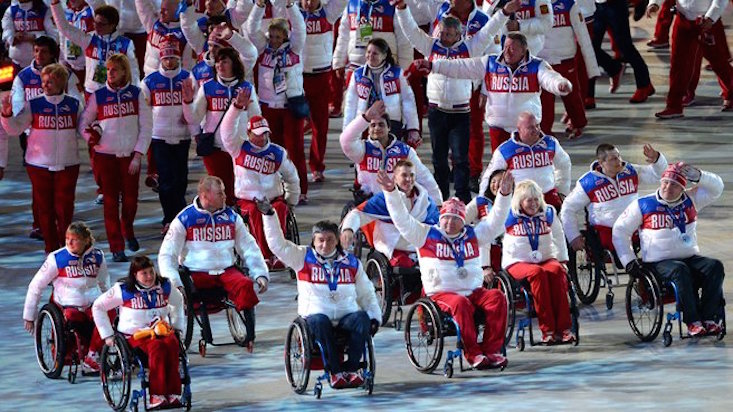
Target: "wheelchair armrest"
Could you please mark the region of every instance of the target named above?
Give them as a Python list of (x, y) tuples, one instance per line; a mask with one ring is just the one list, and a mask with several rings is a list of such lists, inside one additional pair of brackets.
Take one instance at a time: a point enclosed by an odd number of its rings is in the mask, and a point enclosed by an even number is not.
[(198, 292), (195, 286), (191, 274), (190, 270), (186, 267), (182, 265), (179, 265), (179, 274), (182, 284), (186, 293), (191, 295)]

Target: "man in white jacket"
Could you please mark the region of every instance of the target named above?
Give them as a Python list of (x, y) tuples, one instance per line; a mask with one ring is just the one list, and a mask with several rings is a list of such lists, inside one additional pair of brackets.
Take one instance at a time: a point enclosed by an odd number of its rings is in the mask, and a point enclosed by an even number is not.
[[(426, 225), (411, 216), (404, 204), (403, 194), (396, 190), (393, 182), (384, 171), (380, 171), (378, 180), (383, 190), (389, 212), (395, 225), (403, 237), (418, 249), (422, 283), (425, 293), (456, 320), (460, 328), (465, 351), (464, 355), (472, 367), (479, 369), (506, 367), (507, 359), (499, 353), (503, 345), (506, 323), (506, 297), (497, 289), (488, 290), (481, 287), (484, 279), (480, 256), (480, 247), (487, 245), (503, 231), (503, 224), (509, 211), (513, 181), (511, 172), (507, 172), (502, 179), (500, 193), (488, 219), (482, 220), (474, 227), (465, 225), (465, 205), (456, 198), (445, 201), (441, 208), (439, 225)], [(477, 307), (484, 311), (486, 320), (482, 345), (478, 345), (473, 314)]]
[[(551, 0), (524, 0), (520, 9), (510, 17), (503, 29), (503, 34), (507, 34), (513, 32), (518, 32), (524, 34), (527, 39), (530, 55), (537, 56), (545, 48), (546, 37), (550, 32), (553, 26), (554, 14)], [(493, 14), (500, 1), (485, 1), (483, 4), (483, 10), (489, 15)]]
[[(641, 198), (630, 204), (613, 226), (613, 242), (621, 262), (632, 276), (640, 276), (643, 265), (650, 267), (666, 281), (675, 283), (681, 309), (690, 336), (698, 336), (706, 334), (716, 335), (721, 331), (722, 289), (725, 273), (720, 260), (701, 256), (696, 234), (698, 213), (721, 196), (723, 189), (723, 181), (718, 175), (698, 169), (682, 162), (668, 166), (662, 176), (660, 188), (653, 194)], [(631, 244), (632, 234), (638, 230), (641, 243), (641, 260), (635, 257)], [(697, 183), (695, 187), (685, 190), (688, 180)], [(700, 297), (697, 291), (699, 286), (703, 292)]]

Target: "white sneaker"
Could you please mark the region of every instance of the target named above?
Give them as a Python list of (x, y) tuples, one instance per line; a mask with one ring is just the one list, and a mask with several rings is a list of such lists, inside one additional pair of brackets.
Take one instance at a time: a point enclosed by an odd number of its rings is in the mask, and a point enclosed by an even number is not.
[(86, 374), (92, 373), (96, 373), (100, 372), (99, 361), (99, 356), (97, 352), (92, 352), (90, 351), (85, 358), (82, 364), (82, 372)]
[(150, 397), (150, 401), (148, 405), (148, 409), (152, 409), (167, 405), (168, 401), (164, 395), (157, 395), (151, 394)]
[(96, 203), (94, 204), (102, 205), (103, 203), (103, 194), (98, 194), (94, 202)]

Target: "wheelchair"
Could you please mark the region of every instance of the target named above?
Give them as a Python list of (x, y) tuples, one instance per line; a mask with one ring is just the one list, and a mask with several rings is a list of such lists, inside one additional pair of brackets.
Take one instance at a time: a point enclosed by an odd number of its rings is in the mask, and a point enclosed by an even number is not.
[(402, 306), (412, 303), (409, 299), (404, 298), (409, 295), (420, 296), (422, 288), (419, 266), (414, 258), (415, 266), (409, 268), (393, 267), (386, 256), (373, 248), (370, 248), (365, 266), (365, 271), (368, 277), (373, 283), (382, 313), (382, 325), (386, 325), (390, 318), (393, 307), (396, 307), (394, 317), (394, 326), (396, 331), (401, 329), (403, 318)]
[[(307, 390), (311, 371), (323, 370), (323, 373), (317, 376), (314, 388), (314, 395), (317, 399), (321, 398), (324, 379), (330, 386), (330, 372), (327, 368), (326, 360), (322, 344), (313, 338), (309, 330), (305, 318), (297, 317), (291, 324), (288, 329), (285, 342), (285, 363), (287, 379), (295, 393), (304, 394)], [(361, 359), (359, 373), (363, 375), (364, 381), (363, 387), (369, 396), (373, 393), (376, 366), (372, 336), (368, 335)], [(342, 360), (345, 352), (348, 338), (347, 334), (335, 327), (335, 342), (336, 350), (340, 351)]]
[[(206, 289), (198, 290), (194, 286), (190, 271), (184, 267), (180, 267), (179, 271), (184, 289), (184, 301), (186, 316), (186, 328), (182, 335), (184, 348), (188, 348), (193, 340), (194, 322), (198, 324), (201, 329), (201, 338), (198, 343), (198, 351), (201, 357), (205, 357), (207, 352), (207, 345), (216, 346), (222, 346), (235, 344), (241, 347), (246, 347), (254, 335), (255, 321), (254, 309), (237, 311), (235, 305), (227, 297), (226, 292), (222, 289)], [(234, 341), (227, 343), (214, 343), (209, 315), (222, 311), (226, 312), (227, 320), (230, 332)], [(245, 275), (247, 270), (242, 270)]]
[[(140, 400), (142, 399), (142, 409), (148, 411), (148, 398), (147, 389), (149, 385), (146, 372), (147, 356), (142, 350), (132, 348), (122, 334), (115, 333), (113, 346), (104, 345), (100, 358), (101, 377), (104, 396), (110, 407), (117, 412), (125, 410), (129, 403), (131, 411), (138, 411), (140, 407)], [(183, 387), (181, 398), (181, 407), (190, 410), (192, 402), (192, 394), (190, 386), (190, 377), (185, 347), (179, 338), (179, 370)], [(137, 370), (137, 377), (140, 381), (140, 390), (132, 390), (132, 378), (136, 368)]]
[[(368, 194), (359, 189), (353, 187), (349, 189), (353, 195), (353, 199), (347, 202), (342, 209), (340, 217), (340, 222), (342, 222), (348, 213), (354, 208), (370, 198), (373, 194)], [(354, 235), (353, 253), (360, 261), (363, 255), (363, 248), (368, 242), (365, 235), (360, 229)]]
[[(454, 373), (454, 361), (457, 357), (461, 373), (474, 368), (463, 366), (463, 354), (464, 350), (459, 325), (451, 315), (441, 310), (436, 302), (427, 297), (422, 297), (416, 301), (407, 314), (404, 334), (408, 357), (413, 366), (420, 372), (428, 374), (433, 372), (439, 365), (442, 357), (446, 337), (456, 336), (456, 350), (448, 350), (443, 368), (443, 375), (447, 378), (451, 378)], [(477, 337), (483, 337), (485, 318), (482, 310), (477, 309), (474, 313), (474, 321), (477, 326)], [(502, 347), (502, 353), (506, 355), (506, 347)], [(504, 370), (506, 366), (501, 366), (500, 371)]]
[[(677, 286), (674, 281), (663, 281), (660, 276), (649, 268), (645, 268), (641, 276), (631, 276), (626, 289), (626, 311), (629, 324), (635, 335), (643, 342), (650, 342), (656, 339), (661, 330), (664, 347), (670, 346), (673, 340), (672, 335), (673, 321), (677, 320), (680, 340), (692, 338), (682, 333), (682, 313)], [(725, 337), (726, 331), (725, 300), (721, 299), (719, 320), (722, 324), (722, 329), (715, 337), (719, 341)], [(673, 312), (667, 313), (666, 322), (662, 331), (664, 313), (664, 304), (676, 304)]]
[[(506, 270), (502, 270), (494, 277), (494, 287), (501, 289), (507, 298), (507, 330), (505, 336), (505, 343), (508, 347), (516, 327), (515, 347), (523, 352), (526, 346), (525, 329), (529, 331), (529, 345), (534, 346), (543, 344), (534, 340), (534, 334), (532, 324), (532, 318), (537, 318), (528, 280), (516, 281)], [(571, 321), (571, 330), (576, 338), (572, 346), (576, 346), (580, 343), (579, 326), (579, 312), (573, 283), (568, 278), (568, 293)]]
[[(82, 323), (66, 320), (63, 314), (63, 308), (53, 301), (53, 296), (48, 303), (43, 305), (37, 317), (35, 329), (35, 346), (38, 365), (46, 377), (56, 379), (61, 376), (64, 366), (69, 366), (67, 373), (67, 380), (72, 384), (76, 382), (80, 365), (88, 349), (89, 339), (94, 327), (93, 323)], [(82, 369), (82, 377), (87, 375)]]

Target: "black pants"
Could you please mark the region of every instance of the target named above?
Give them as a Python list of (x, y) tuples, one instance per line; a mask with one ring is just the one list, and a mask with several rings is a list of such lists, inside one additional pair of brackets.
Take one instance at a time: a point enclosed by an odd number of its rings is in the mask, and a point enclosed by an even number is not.
[(151, 143), (151, 147), (156, 164), (158, 168), (159, 197), (163, 211), (163, 224), (170, 223), (180, 211), (184, 209), (187, 205), (185, 197), (188, 180), (188, 157), (191, 140), (186, 140), (182, 141), (178, 144), (169, 144), (162, 140), (157, 139), (153, 139)]
[(470, 133), (470, 113), (455, 113), (445, 112), (431, 107), (428, 112), (428, 124), (431, 136), (432, 160), (436, 180), (445, 200), (450, 199), (450, 177), (451, 171), (448, 159), (449, 150), (451, 154), (454, 189), (457, 197), (467, 204), (471, 199), (469, 187), (469, 180), (470, 176), (468, 156)]

